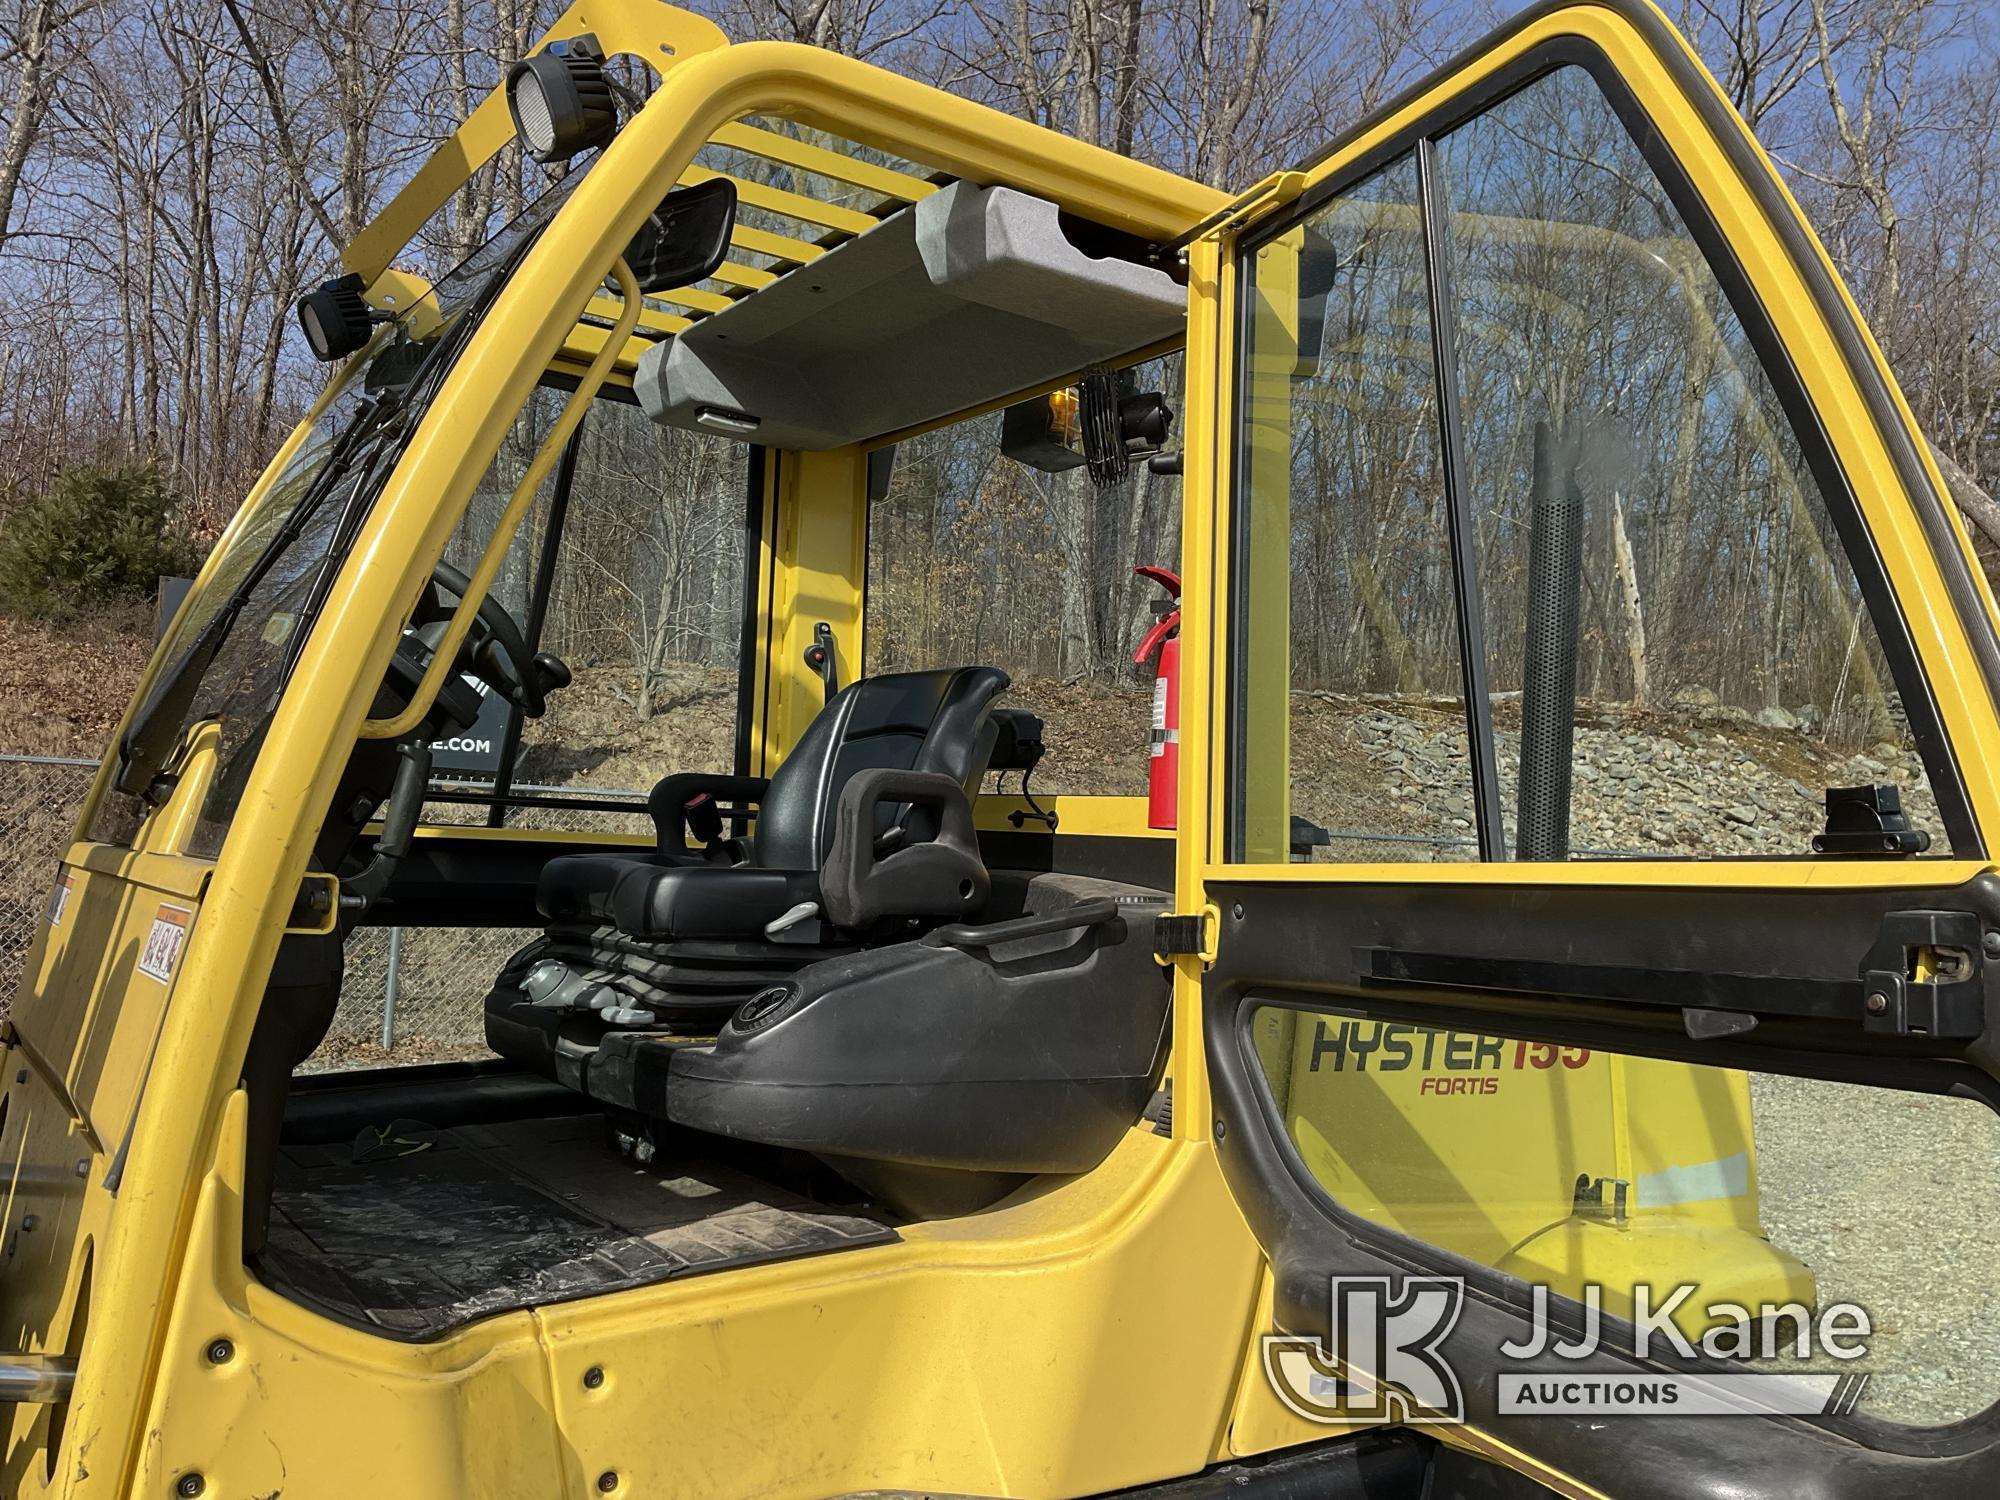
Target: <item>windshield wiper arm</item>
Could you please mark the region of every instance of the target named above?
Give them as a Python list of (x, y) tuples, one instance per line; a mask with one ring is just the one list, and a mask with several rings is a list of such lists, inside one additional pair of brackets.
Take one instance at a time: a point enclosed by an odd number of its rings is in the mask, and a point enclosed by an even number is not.
[[(354, 420), (335, 442), (324, 467), (313, 479), (310, 489), (231, 594), (141, 706), (119, 744), (119, 763), (113, 786), (131, 796), (148, 796), (174, 748), (174, 741), (161, 742), (164, 735), (176, 735), (198, 687), (251, 593), (308, 523), (366, 445), (392, 432), (396, 418), (425, 410), (456, 355), (538, 235), (530, 234), (504, 256), (463, 312), (429, 348), (406, 382), (385, 390), (358, 411)], [(425, 399), (412, 403), (412, 393), (421, 389)]]
[(306, 494), (273, 536), (240, 582), (147, 697), (120, 741), (118, 768), (113, 783), (116, 790), (131, 796), (147, 796), (175, 745), (163, 737), (176, 733), (199, 685), (256, 587), (312, 520), (366, 443), (390, 430), (392, 419), (404, 403), (400, 392), (386, 392), (362, 408), (337, 440)]

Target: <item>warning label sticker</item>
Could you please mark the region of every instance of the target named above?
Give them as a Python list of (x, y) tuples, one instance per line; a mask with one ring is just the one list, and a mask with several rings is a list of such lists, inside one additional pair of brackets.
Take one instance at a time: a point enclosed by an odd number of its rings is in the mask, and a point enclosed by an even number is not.
[(137, 965), (138, 972), (165, 983), (170, 981), (187, 937), (193, 916), (192, 910), (164, 903), (159, 907)]
[(66, 910), (74, 885), (75, 878), (72, 872), (64, 870), (60, 874), (53, 890), (48, 911), (48, 920), (51, 928), (59, 927)]

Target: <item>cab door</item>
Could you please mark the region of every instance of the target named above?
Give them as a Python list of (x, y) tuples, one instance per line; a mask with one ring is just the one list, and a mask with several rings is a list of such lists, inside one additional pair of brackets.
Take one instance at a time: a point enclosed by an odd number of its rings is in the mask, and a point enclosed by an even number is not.
[(1565, 1490), (1623, 1496), (1992, 1494), (2000, 1491), (2000, 1271), (1988, 1237), (2000, 1197), (1994, 1009), (2000, 901), (1991, 852), (2000, 824), (2000, 665), (1990, 596), (1882, 359), (1764, 155), (1658, 12), (1623, 1), (1534, 10), (1296, 171), (1272, 178), (1192, 248), (1191, 364), (1215, 370), (1213, 451), (1190, 440), (1190, 486), (1209, 485), (1213, 535), (1190, 528), (1187, 694), (1209, 717), (1184, 716), (1182, 912), (1206, 911), (1182, 973), (1198, 984), (1207, 1083), (1178, 1079), (1273, 1265), (1275, 1326), (1264, 1359), (1276, 1395), (1308, 1422), (1425, 1423)]

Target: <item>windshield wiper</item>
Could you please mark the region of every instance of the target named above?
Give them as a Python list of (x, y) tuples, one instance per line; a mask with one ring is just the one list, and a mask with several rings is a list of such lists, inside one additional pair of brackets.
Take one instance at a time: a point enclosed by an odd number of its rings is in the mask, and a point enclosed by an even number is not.
[[(149, 797), (180, 738), (180, 729), (198, 688), (254, 589), (304, 530), (360, 454), (390, 438), (407, 435), (409, 416), (427, 411), (455, 357), (546, 223), (509, 248), (444, 332), (432, 341), (410, 376), (365, 403), (339, 438), (305, 495), (228, 598), (143, 702), (119, 743), (119, 764), (112, 786), (126, 795)], [(332, 578), (328, 570), (315, 585), (315, 594)], [(359, 487), (373, 472), (371, 468), (356, 481)]]
[(182, 722), (200, 684), (255, 589), (307, 527), (365, 446), (394, 430), (394, 418), (405, 404), (404, 390), (389, 390), (363, 406), (336, 441), (305, 495), (269, 541), (245, 575), (147, 697), (120, 741), (118, 769), (112, 785), (126, 795), (147, 796), (175, 747)]

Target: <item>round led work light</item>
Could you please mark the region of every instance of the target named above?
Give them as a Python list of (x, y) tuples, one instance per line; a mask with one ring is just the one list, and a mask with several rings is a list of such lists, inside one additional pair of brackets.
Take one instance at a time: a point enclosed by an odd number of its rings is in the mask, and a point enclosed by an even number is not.
[(300, 298), (296, 308), (300, 325), (315, 358), (323, 362), (339, 360), (363, 347), (369, 341), (374, 320), (365, 301), (359, 276), (350, 275), (326, 283)]
[(609, 82), (595, 59), (574, 50), (560, 54), (544, 51), (515, 63), (507, 75), (507, 97), (517, 136), (528, 154), (542, 163), (561, 161), (608, 141), (617, 129), (617, 114)]

